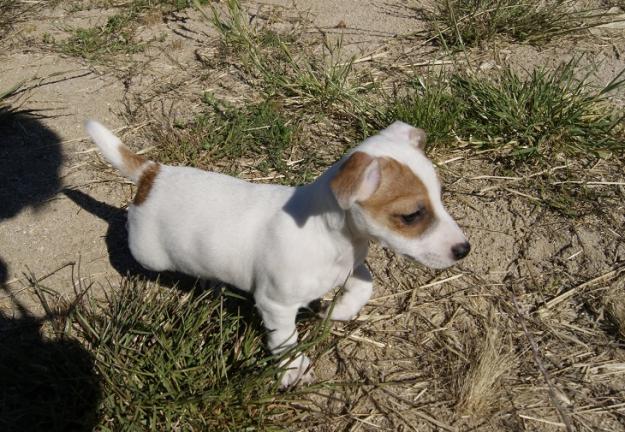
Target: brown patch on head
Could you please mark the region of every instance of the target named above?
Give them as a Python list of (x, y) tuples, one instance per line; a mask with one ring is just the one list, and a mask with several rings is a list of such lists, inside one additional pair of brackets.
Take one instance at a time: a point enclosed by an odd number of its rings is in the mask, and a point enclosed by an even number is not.
[[(378, 158), (381, 172), (381, 179), (379, 187), (369, 198), (360, 203), (361, 207), (374, 219), (379, 223), (400, 234), (407, 237), (415, 237), (420, 235), (428, 229), (435, 221), (434, 211), (426, 188), (422, 181), (405, 165), (391, 158)], [(412, 221), (410, 216), (416, 215)]]
[(368, 168), (374, 160), (373, 157), (363, 152), (354, 152), (341, 166), (338, 172), (330, 182), (330, 187), (342, 209), (348, 209), (358, 198), (359, 192), (361, 192), (365, 175)]
[(142, 165), (146, 162), (145, 158), (132, 152), (130, 149), (123, 145), (119, 146), (119, 151), (122, 157), (125, 166), (125, 170), (129, 173), (135, 172), (142, 167)]
[(133, 201), (134, 205), (141, 205), (147, 199), (156, 178), (156, 177), (160, 170), (160, 165), (156, 163), (150, 163), (145, 169), (142, 173), (137, 185), (137, 192)]

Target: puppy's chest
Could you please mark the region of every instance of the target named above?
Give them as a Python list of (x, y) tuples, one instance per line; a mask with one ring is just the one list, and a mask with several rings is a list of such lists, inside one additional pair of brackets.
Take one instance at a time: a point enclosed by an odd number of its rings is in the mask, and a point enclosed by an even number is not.
[(345, 254), (334, 257), (323, 264), (310, 269), (311, 281), (310, 294), (314, 299), (322, 296), (334, 288), (343, 285), (353, 272), (355, 266), (360, 264), (353, 254)]

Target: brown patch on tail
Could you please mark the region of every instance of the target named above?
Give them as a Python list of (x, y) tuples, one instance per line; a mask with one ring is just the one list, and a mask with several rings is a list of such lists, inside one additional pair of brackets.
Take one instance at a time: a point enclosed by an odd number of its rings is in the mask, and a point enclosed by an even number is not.
[(131, 173), (138, 171), (148, 160), (141, 156), (134, 153), (124, 145), (119, 146), (119, 151), (121, 155), (127, 172)]
[(140, 205), (146, 201), (151, 190), (155, 180), (160, 170), (160, 165), (156, 163), (150, 163), (145, 169), (142, 174), (138, 182), (137, 192), (133, 201), (134, 205)]
[[(435, 221), (434, 211), (426, 188), (422, 181), (415, 175), (409, 167), (393, 159), (382, 157), (379, 161), (381, 172), (381, 181), (378, 188), (371, 197), (361, 203), (362, 208), (366, 210), (375, 220), (392, 230), (406, 237), (415, 237), (420, 235), (430, 227)], [(424, 210), (423, 217), (413, 223), (406, 224), (401, 215), (408, 215), (420, 209)]]

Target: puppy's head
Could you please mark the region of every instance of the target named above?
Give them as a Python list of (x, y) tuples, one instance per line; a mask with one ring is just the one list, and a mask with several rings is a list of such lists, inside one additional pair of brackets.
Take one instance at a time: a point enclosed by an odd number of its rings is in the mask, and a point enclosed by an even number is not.
[(345, 158), (329, 184), (340, 207), (349, 213), (356, 229), (394, 250), (432, 268), (444, 268), (454, 264), (469, 253), (470, 247), (464, 234), (445, 208), (441, 200), (441, 188), (435, 169), (422, 151), (427, 137), (424, 131), (401, 122), (396, 122), (375, 136), (368, 138)]

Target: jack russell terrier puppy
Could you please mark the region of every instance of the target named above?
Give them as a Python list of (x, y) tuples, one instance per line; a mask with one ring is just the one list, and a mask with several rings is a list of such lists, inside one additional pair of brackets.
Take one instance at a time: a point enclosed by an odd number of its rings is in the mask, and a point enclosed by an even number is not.
[[(298, 336), (295, 321), (298, 310), (341, 284), (344, 290), (331, 312), (330, 320), (351, 320), (366, 303), (372, 294), (372, 277), (365, 264), (369, 241), (374, 240), (431, 268), (446, 268), (469, 254), (470, 246), (460, 228), (442, 204), (440, 184), (435, 169), (423, 152), (426, 136), (424, 131), (398, 121), (360, 144), (313, 182), (296, 188), (277, 185), (255, 184), (221, 174), (192, 168), (162, 165), (132, 153), (114, 134), (96, 121), (88, 121), (85, 128), (107, 160), (125, 176), (137, 185), (136, 196), (128, 211), (128, 235), (130, 251), (139, 263), (153, 271), (175, 270), (204, 279), (216, 279), (252, 293), (268, 333), (268, 346), (272, 353), (279, 354), (296, 345)], [(283, 387), (311, 380), (310, 359), (301, 354), (286, 364), (281, 383)]]

